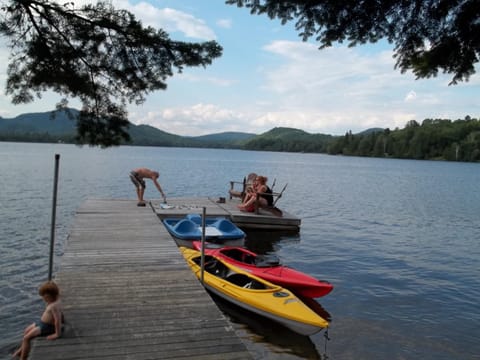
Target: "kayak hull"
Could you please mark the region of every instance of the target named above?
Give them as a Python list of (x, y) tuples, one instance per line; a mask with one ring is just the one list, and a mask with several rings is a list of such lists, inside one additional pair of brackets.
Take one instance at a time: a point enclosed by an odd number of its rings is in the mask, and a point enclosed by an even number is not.
[[(268, 256), (259, 255), (245, 248), (233, 246), (220, 247), (216, 246), (211, 246), (207, 244), (205, 247), (205, 254), (211, 255), (219, 258), (252, 274), (268, 281), (286, 288), (303, 297), (314, 298), (322, 297), (328, 294), (333, 290), (333, 286), (330, 282), (323, 280), (319, 280), (309, 275), (291, 268), (287, 266), (281, 265), (279, 260), (276, 256), (266, 255)], [(201, 250), (201, 241), (194, 241), (192, 244), (194, 249)]]
[[(204, 285), (209, 291), (245, 309), (275, 321), (292, 330), (302, 335), (308, 336), (317, 333), (328, 326), (328, 322), (302, 302), (298, 297), (288, 290), (257, 277), (215, 257), (207, 255), (205, 259), (205, 269), (203, 273)], [(180, 246), (182, 253), (195, 275), (201, 280), (201, 252)]]

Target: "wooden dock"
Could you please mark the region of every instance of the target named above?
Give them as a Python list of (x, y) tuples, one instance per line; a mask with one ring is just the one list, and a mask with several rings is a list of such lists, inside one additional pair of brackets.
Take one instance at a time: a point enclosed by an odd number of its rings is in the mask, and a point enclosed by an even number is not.
[(227, 198), (224, 203), (219, 203), (217, 198), (168, 198), (168, 204), (163, 204), (159, 201), (151, 201), (152, 205), (155, 211), (161, 219), (171, 217), (182, 217), (186, 214), (197, 213), (201, 214), (204, 206), (206, 209), (206, 216), (213, 216), (228, 218), (238, 226), (245, 229), (259, 229), (285, 231), (293, 231), (298, 232), (301, 224), (301, 219), (283, 210), (282, 216), (278, 216), (267, 210), (260, 209), (259, 214), (241, 211), (237, 207), (238, 199), (231, 200)]
[(33, 341), (30, 359), (37, 360), (100, 359), (104, 360), (133, 359), (253, 359), (251, 355), (236, 334), (228, 320), (221, 312), (186, 264), (174, 241), (162, 224), (151, 206), (137, 207), (134, 200), (108, 200), (92, 199), (85, 202), (79, 209), (55, 278), (60, 287), (64, 306), (65, 326), (63, 337), (54, 341), (38, 338)]

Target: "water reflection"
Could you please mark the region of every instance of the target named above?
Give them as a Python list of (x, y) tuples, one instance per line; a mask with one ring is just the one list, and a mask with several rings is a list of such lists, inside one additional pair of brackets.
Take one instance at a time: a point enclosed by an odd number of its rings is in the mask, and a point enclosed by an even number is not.
[(275, 231), (255, 230), (243, 229), (246, 234), (246, 238), (244, 246), (248, 249), (258, 254), (265, 254), (277, 251), (280, 243), (284, 244), (289, 243), (296, 243), (300, 242), (300, 234), (295, 231)]
[(333, 320), (331, 315), (316, 299), (304, 297), (299, 297), (302, 301), (303, 302), (316, 313), (324, 319), (328, 321), (329, 323)]
[[(247, 311), (216, 296), (212, 296), (219, 307), (230, 319), (235, 324), (241, 327), (242, 324), (247, 327), (246, 335), (253, 344), (254, 349), (250, 349), (258, 358), (267, 359), (271, 357), (275, 358), (280, 355), (283, 359), (289, 353), (293, 358), (316, 359), (328, 359), (327, 352), (328, 331), (324, 331), (324, 348), (321, 353), (317, 349), (314, 342), (309, 337), (298, 334), (284, 327), (273, 321)], [(299, 232), (293, 231), (271, 231), (243, 229), (246, 233), (246, 239), (244, 245), (246, 248), (258, 254), (267, 254), (277, 252), (282, 245), (299, 243), (301, 239)], [(302, 301), (320, 316), (330, 322), (332, 318), (331, 314), (323, 308), (321, 304), (314, 299), (301, 297)], [(267, 347), (263, 351), (262, 347)]]
[[(220, 309), (230, 320), (233, 323), (236, 330), (241, 330), (244, 326), (248, 329), (243, 333), (238, 335), (247, 337), (250, 341), (254, 343), (253, 348), (249, 350), (262, 359), (276, 358), (280, 354), (292, 354), (292, 358), (315, 359), (327, 359), (327, 353), (320, 354), (315, 345), (308, 336), (304, 336), (292, 331), (285, 327), (269, 319), (248, 311), (213, 294), (210, 294)], [(263, 350), (262, 347), (268, 348)]]

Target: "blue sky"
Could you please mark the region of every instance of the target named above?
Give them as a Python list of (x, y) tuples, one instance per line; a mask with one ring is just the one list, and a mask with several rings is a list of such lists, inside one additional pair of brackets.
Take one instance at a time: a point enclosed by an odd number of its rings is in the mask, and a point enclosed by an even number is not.
[[(193, 136), (228, 131), (243, 131), (259, 134), (278, 126), (298, 128), (313, 133), (340, 135), (350, 130), (355, 133), (372, 127), (403, 128), (407, 121), (414, 119), (420, 122), (426, 118), (442, 118), (459, 119), (468, 115), (480, 118), (480, 77), (477, 73), (467, 82), (448, 87), (451, 75), (445, 74), (432, 79), (416, 80), (411, 73), (402, 74), (394, 68), (393, 47), (385, 42), (349, 48), (343, 43), (324, 50), (318, 50), (318, 45), (312, 41), (303, 43), (294, 29), (293, 23), (282, 26), (279, 21), (264, 16), (252, 15), (246, 9), (224, 4), (224, 0), (161, 0), (153, 1), (111, 0), (116, 7), (129, 10), (147, 25), (165, 29), (172, 39), (195, 42), (215, 39), (224, 47), (223, 56), (205, 68), (189, 68), (169, 79), (167, 90), (150, 94), (143, 105), (129, 105), (129, 120), (136, 124), (148, 124), (170, 133)], [(22, 113), (52, 110), (60, 97), (50, 93), (28, 105), (11, 105), (3, 90), (8, 53), (3, 49), (0, 68), (0, 116), (13, 117)], [(87, 1), (74, 1), (79, 4)]]

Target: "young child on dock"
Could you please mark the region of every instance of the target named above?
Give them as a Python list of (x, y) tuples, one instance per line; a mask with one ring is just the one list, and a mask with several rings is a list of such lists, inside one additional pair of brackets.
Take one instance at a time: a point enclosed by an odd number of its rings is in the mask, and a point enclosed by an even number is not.
[(39, 294), (46, 303), (46, 307), (39, 321), (28, 326), (24, 331), (23, 339), (20, 347), (13, 355), (13, 357), (20, 357), (20, 359), (27, 359), (29, 353), (31, 340), (36, 337), (41, 336), (46, 336), (48, 340), (54, 340), (61, 336), (63, 315), (62, 311), (62, 307), (59, 296), (59, 287), (52, 281), (47, 281), (39, 287)]
[(255, 190), (253, 186), (248, 186), (246, 190), (246, 194), (244, 199), (241, 204), (238, 204), (237, 207), (242, 211), (250, 212), (254, 212), (255, 211), (255, 207), (254, 202), (256, 198), (256, 194)]

